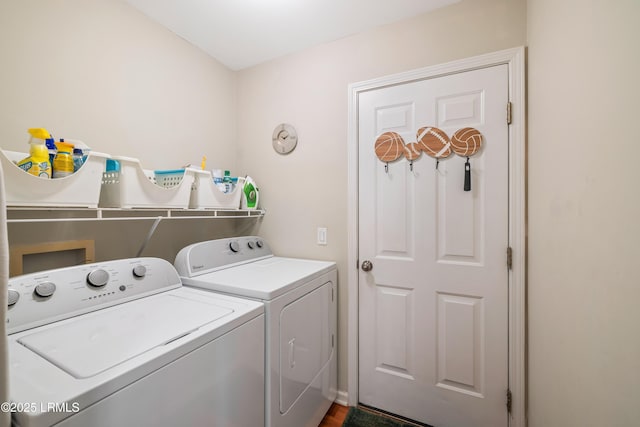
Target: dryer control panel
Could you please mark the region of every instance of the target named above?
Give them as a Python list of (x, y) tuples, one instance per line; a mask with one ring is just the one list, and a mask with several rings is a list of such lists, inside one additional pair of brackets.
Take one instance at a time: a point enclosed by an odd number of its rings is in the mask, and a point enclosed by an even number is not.
[(203, 274), (273, 256), (273, 254), (267, 243), (261, 238), (254, 236), (238, 237), (212, 240), (196, 243), (188, 246), (182, 249), (176, 257), (175, 266), (180, 276), (185, 277), (194, 277)]
[(182, 286), (179, 276), (172, 265), (163, 259), (144, 257), (94, 263), (39, 272), (10, 278), (8, 284), (8, 297), (7, 326), (9, 334), (79, 315)]

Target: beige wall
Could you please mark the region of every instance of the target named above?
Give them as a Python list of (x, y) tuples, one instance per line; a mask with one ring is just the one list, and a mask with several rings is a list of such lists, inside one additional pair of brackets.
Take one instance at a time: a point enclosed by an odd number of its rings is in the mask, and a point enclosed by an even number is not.
[[(525, 44), (525, 0), (479, 0), (462, 2), (438, 11), (314, 48), (243, 71), (238, 73), (238, 160), (240, 173), (250, 173), (258, 182), (266, 213), (260, 232), (272, 245), (277, 253), (284, 255), (337, 260), (339, 270), (339, 388), (346, 391), (347, 375), (347, 198), (356, 196), (347, 192), (347, 90), (350, 83)], [(292, 123), (299, 132), (299, 143), (294, 152), (286, 156), (277, 155), (271, 148), (271, 135), (275, 126), (282, 122)], [(316, 246), (316, 230), (318, 226), (328, 227), (328, 246)]]
[(124, 2), (117, 0), (26, 0), (22, 1), (3, 1), (0, 5), (0, 50), (2, 57), (0, 74), (0, 148), (28, 151), (28, 127), (45, 127), (57, 137), (80, 139), (97, 151), (139, 158), (148, 169), (174, 168), (190, 162), (200, 164), (201, 155), (207, 155), (210, 164), (235, 170), (235, 75), (216, 61), (174, 34), (155, 23)]
[(639, 139), (634, 127), (639, 117), (640, 77), (639, 31), (640, 1), (624, 0), (614, 2), (567, 0), (530, 0), (528, 4), (529, 182), (529, 419), (531, 427), (604, 426), (612, 427), (638, 425), (640, 418), (640, 339), (637, 331), (640, 324), (640, 280), (638, 274), (638, 240), (640, 236)]

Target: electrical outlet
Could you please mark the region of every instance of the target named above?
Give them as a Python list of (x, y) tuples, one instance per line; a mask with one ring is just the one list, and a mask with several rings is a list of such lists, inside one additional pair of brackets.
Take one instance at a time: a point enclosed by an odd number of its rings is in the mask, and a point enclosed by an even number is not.
[(325, 227), (318, 227), (317, 232), (317, 244), (320, 245), (327, 245), (327, 228)]

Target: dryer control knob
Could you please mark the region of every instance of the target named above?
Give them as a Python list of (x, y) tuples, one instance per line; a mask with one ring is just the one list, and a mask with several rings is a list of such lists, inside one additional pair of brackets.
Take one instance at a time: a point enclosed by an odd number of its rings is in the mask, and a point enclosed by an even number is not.
[(248, 244), (247, 245), (249, 249), (254, 249), (254, 243), (250, 241), (246, 243)]
[(256, 244), (258, 248), (262, 248), (263, 247), (263, 243), (262, 240), (258, 240), (257, 239)]
[(229, 249), (233, 252), (235, 253), (239, 251), (240, 249), (240, 247), (237, 241), (233, 241), (229, 243)]
[(90, 272), (87, 277), (87, 283), (92, 286), (97, 287), (102, 287), (107, 284), (109, 280), (109, 276), (108, 272), (102, 269), (98, 269)]
[(13, 289), (8, 289), (8, 306), (11, 306), (17, 303), (20, 297), (20, 296), (19, 292)]
[(56, 285), (54, 283), (50, 282), (44, 282), (37, 285), (34, 290), (35, 294), (36, 294), (41, 297), (50, 297), (54, 293), (56, 289)]
[(143, 278), (146, 274), (147, 270), (145, 266), (143, 265), (138, 265), (133, 268), (133, 275), (137, 278)]

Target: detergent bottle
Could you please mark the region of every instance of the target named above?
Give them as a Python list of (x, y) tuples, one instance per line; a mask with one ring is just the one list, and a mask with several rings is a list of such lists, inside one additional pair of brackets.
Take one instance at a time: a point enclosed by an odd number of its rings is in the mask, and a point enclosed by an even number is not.
[(82, 149), (76, 148), (75, 149), (74, 147), (72, 156), (74, 165), (74, 172), (76, 172), (80, 169), (84, 162), (84, 155)]
[(223, 183), (224, 193), (230, 193), (233, 191), (234, 187), (233, 181), (229, 170), (225, 170), (224, 172)]
[(46, 178), (51, 178), (52, 172), (48, 149), (45, 144), (45, 139), (50, 138), (49, 134), (45, 129), (39, 128), (28, 129), (31, 135), (30, 142), (30, 156), (18, 162), (18, 167), (35, 176)]
[(53, 178), (59, 178), (68, 176), (74, 173), (74, 163), (72, 153), (74, 148), (73, 144), (67, 143), (62, 139), (56, 145), (57, 151), (53, 163)]
[(250, 176), (246, 176), (242, 190), (241, 209), (257, 209), (259, 198), (259, 190), (254, 180)]

